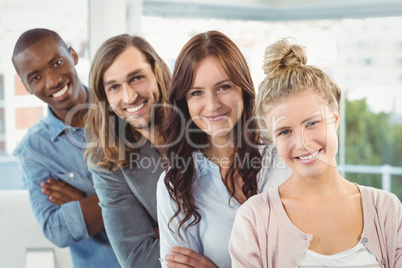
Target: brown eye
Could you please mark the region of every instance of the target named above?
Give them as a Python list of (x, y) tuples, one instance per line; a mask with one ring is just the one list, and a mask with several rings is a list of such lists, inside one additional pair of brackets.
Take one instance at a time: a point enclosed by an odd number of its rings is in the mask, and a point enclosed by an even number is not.
[(56, 67), (62, 64), (63, 61), (62, 60), (58, 60), (58, 61), (54, 63), (54, 67)]
[(32, 84), (32, 82), (36, 82), (41, 78), (40, 75), (35, 75), (37, 76), (32, 77), (30, 81)]
[(197, 91), (193, 91), (190, 95), (194, 96), (198, 96), (202, 95), (202, 91), (198, 90)]

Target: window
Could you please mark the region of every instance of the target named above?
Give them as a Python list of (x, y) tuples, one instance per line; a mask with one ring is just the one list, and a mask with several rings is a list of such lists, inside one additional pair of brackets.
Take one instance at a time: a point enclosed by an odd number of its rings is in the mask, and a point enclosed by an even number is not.
[(371, 66), (372, 64), (372, 59), (368, 58), (365, 58), (361, 60), (363, 66)]
[(36, 98), (28, 93), (20, 79), (16, 74), (10, 60), (16, 40), (24, 31), (34, 28), (48, 28), (59, 33), (62, 38), (78, 52), (80, 58), (76, 69), (83, 83), (87, 83), (88, 79), (89, 63), (87, 50), (88, 36), (88, 0), (59, 1), (56, 6), (52, 0), (39, 0), (34, 2), (7, 0), (1, 0), (0, 5), (0, 30), (1, 34), (0, 45), (4, 50), (0, 55), (0, 171), (2, 175), (0, 179), (0, 190), (9, 189), (23, 189), (19, 167), (11, 153), (18, 142), (25, 134), (28, 128), (45, 115), (46, 111), (46, 105)]
[[(0, 134), (4, 134), (5, 133), (5, 129), (4, 114), (4, 108), (0, 108)], [(0, 150), (1, 152), (1, 147)]]
[(4, 98), (4, 78), (3, 74), (0, 74), (0, 100), (3, 100)]

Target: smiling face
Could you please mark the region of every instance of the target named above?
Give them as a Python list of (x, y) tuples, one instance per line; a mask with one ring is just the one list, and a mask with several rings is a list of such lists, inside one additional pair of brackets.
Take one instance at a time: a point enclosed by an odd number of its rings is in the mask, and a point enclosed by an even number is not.
[(209, 136), (220, 137), (228, 135), (239, 120), (243, 112), (243, 107), (242, 90), (231, 81), (225, 73), (217, 59), (213, 57), (207, 57), (198, 64), (194, 71), (194, 78), (192, 86), (186, 95), (187, 103), (190, 115), (195, 124)]
[(112, 64), (105, 72), (103, 76), (104, 85), (106, 96), (111, 107), (118, 116), (128, 122), (140, 132), (150, 124), (152, 112), (152, 105), (158, 103), (159, 97), (159, 92), (157, 82), (155, 76), (149, 63), (145, 61), (144, 55), (136, 48), (132, 46), (128, 48), (116, 58)]
[(59, 118), (63, 120), (70, 109), (80, 103), (84, 103), (87, 98), (87, 94), (78, 77), (75, 67), (78, 61), (78, 56), (72, 48), (68, 49), (64, 46), (60, 44), (51, 37), (47, 37), (34, 43), (14, 57), (14, 61), (17, 71), (28, 91), (49, 105), (52, 110)]
[(336, 156), (338, 144), (336, 131), (338, 126), (339, 117), (334, 105), (328, 105), (314, 90), (310, 89), (302, 93), (290, 96), (275, 105), (271, 105), (266, 115), (270, 132), (279, 154), (284, 160), (287, 166), (297, 173), (305, 177), (313, 177), (320, 176), (327, 168), (336, 167)]

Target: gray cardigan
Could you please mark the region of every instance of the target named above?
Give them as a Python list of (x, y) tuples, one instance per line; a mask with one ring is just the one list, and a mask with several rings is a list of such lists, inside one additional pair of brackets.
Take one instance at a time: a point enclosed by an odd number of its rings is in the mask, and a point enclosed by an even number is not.
[[(278, 188), (274, 188), (268, 192), (252, 197), (238, 210), (232, 232), (229, 248), (232, 260), (232, 267), (245, 267), (249, 268), (256, 267), (297, 267), (309, 246), (312, 239), (312, 235), (304, 233), (291, 222), (284, 209), (279, 196)], [(402, 268), (402, 205), (398, 198), (390, 193), (370, 187), (358, 186), (361, 194), (364, 216), (364, 226), (361, 237), (367, 250), (375, 255), (382, 267), (393, 268)]]
[(122, 267), (160, 267), (159, 256), (159, 236), (155, 230), (158, 226), (156, 202), (156, 188), (157, 182), (162, 171), (161, 157), (148, 141), (140, 148), (138, 153), (132, 154), (131, 167), (126, 169), (122, 168), (115, 171), (111, 171), (90, 165), (89, 171), (93, 174), (94, 186), (100, 202), (105, 228), (114, 251)]

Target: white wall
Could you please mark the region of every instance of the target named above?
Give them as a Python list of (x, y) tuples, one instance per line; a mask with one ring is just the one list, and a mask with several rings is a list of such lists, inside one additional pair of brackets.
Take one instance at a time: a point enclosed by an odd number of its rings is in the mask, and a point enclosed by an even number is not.
[(143, 10), (142, 0), (89, 0), (89, 47), (90, 59), (92, 59), (100, 45), (109, 38), (119, 34), (127, 33), (132, 34), (140, 34), (140, 23)]
[[(27, 256), (27, 252), (54, 252), (54, 268), (73, 268), (69, 248), (57, 248), (47, 240), (41, 231), (31, 211), (28, 199), (28, 192), (25, 190), (4, 190), (0, 192), (0, 266), (4, 268), (18, 268), (29, 267), (33, 268), (33, 266), (26, 266)], [(53, 266), (44, 266), (45, 261), (43, 258), (41, 266), (35, 266), (38, 268), (51, 267)]]

